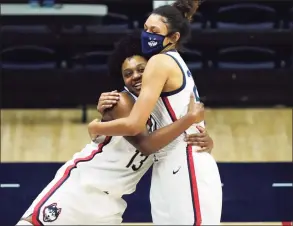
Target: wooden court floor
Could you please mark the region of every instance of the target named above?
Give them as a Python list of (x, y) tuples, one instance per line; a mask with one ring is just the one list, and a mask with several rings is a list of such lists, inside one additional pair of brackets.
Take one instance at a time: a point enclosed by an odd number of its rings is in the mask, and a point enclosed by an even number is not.
[[(292, 109), (283, 109), (206, 109), (206, 116), (207, 128), (215, 143), (213, 154), (218, 161), (225, 162), (261, 162), (292, 161)], [(1, 161), (4, 162), (61, 162), (69, 160), (75, 152), (80, 151), (90, 140), (87, 131), (87, 124), (80, 123), (81, 114), (81, 110), (77, 109), (62, 110), (58, 109), (46, 110), (31, 110), (17, 109), (15, 110), (1, 110)], [(88, 118), (91, 120), (99, 116), (95, 109), (88, 110)]]

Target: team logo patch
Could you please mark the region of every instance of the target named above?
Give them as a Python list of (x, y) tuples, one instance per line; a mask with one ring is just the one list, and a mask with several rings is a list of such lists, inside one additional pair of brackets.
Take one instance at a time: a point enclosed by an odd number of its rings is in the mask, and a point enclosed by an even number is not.
[(149, 39), (148, 43), (149, 47), (154, 47), (158, 44), (156, 40), (156, 38), (151, 39), (153, 38), (149, 38)]
[(60, 214), (62, 209), (57, 207), (57, 203), (54, 203), (50, 204), (51, 205), (45, 207), (43, 211), (43, 221), (46, 222), (52, 222), (56, 220)]

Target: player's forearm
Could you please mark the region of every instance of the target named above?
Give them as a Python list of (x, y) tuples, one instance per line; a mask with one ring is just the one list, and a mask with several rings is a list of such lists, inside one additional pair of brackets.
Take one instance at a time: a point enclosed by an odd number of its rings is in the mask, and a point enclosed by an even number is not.
[(142, 129), (136, 124), (137, 123), (128, 117), (126, 118), (122, 118), (111, 121), (105, 122), (98, 122), (97, 120), (93, 120), (88, 126), (89, 133), (93, 136), (101, 135), (110, 136), (134, 136), (144, 129), (144, 126)]
[(159, 129), (146, 136), (141, 140), (140, 145), (140, 149), (139, 149), (143, 154), (148, 155), (156, 152), (166, 146), (174, 140), (179, 136), (193, 124), (193, 119), (187, 115), (186, 115), (180, 119), (169, 125)]

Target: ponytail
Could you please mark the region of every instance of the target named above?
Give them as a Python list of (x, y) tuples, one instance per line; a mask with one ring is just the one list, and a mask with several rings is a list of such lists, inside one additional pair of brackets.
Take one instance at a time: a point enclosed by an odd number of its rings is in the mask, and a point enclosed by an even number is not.
[(172, 6), (176, 8), (177, 10), (181, 12), (182, 16), (190, 22), (191, 21), (193, 16), (196, 12), (199, 6), (202, 1), (198, 0), (176, 0), (178, 1), (174, 2)]

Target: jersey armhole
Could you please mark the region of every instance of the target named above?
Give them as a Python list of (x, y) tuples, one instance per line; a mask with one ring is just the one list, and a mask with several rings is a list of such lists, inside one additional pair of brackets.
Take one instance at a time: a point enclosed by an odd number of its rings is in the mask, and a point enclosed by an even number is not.
[(159, 96), (163, 97), (170, 96), (178, 93), (184, 89), (186, 85), (186, 78), (185, 73), (181, 65), (177, 59), (173, 56), (167, 53), (164, 53), (164, 54), (169, 56), (174, 59), (174, 60), (179, 67), (182, 73), (183, 79), (183, 81), (181, 87), (179, 87), (179, 88), (172, 91), (165, 92), (161, 92), (161, 95)]

